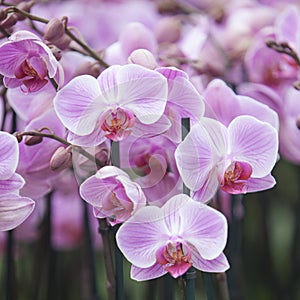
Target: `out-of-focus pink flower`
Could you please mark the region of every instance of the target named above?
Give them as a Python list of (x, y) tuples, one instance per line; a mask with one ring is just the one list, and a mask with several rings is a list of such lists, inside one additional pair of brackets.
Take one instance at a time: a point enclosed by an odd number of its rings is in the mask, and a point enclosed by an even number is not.
[(225, 217), (217, 211), (201, 203), (195, 201), (183, 193), (173, 197), (161, 208), (151, 206), (143, 207), (121, 226), (117, 233), (116, 238), (119, 247), (128, 261), (132, 263), (131, 274), (131, 278), (140, 281), (147, 280), (159, 277), (169, 272), (172, 277), (176, 278), (182, 275), (192, 266), (200, 270), (207, 272), (225, 272), (229, 267), (227, 260), (223, 253), (227, 238), (227, 225)]
[(226, 126), (228, 126), (232, 120), (236, 117), (240, 115), (249, 115), (255, 117), (260, 120), (271, 124), (274, 128), (279, 129), (279, 121), (277, 113), (267, 105), (260, 102), (251, 97), (239, 95), (235, 94), (229, 86), (227, 86), (225, 82), (219, 79), (215, 79), (209, 83), (203, 94), (204, 99), (206, 104), (205, 116), (218, 120)]
[(119, 36), (118, 41), (109, 46), (105, 51), (105, 55), (104, 57), (106, 62), (111, 65), (116, 64), (126, 64), (128, 58), (133, 51), (139, 49), (146, 49), (152, 53), (156, 53), (157, 43), (154, 34), (151, 30), (141, 23), (137, 22), (133, 22), (126, 25), (122, 30)]
[(182, 181), (179, 175), (176, 164), (174, 154), (177, 144), (167, 138), (163, 135), (159, 135), (151, 138), (137, 138), (137, 139), (130, 137), (120, 143), (120, 162), (122, 169), (132, 175), (133, 180), (140, 185), (147, 199), (148, 204), (153, 205), (161, 206), (174, 195), (182, 192)]
[(262, 122), (251, 116), (239, 116), (232, 121), (227, 128), (222, 124), (215, 120), (207, 118), (202, 118), (200, 122), (194, 125), (189, 133), (184, 140), (178, 147), (175, 153), (175, 157), (178, 169), (185, 184), (193, 191), (192, 195), (195, 200), (206, 202), (210, 200), (215, 194), (219, 187), (224, 191), (233, 194), (252, 192), (268, 189), (274, 186), (276, 180), (269, 174), (276, 163), (278, 148), (278, 135), (276, 129), (266, 122)]
[(0, 132), (0, 231), (10, 230), (21, 224), (31, 213), (35, 204), (33, 200), (29, 198), (20, 196), (19, 193), (24, 184), (24, 179), (19, 174), (15, 173), (17, 166), (19, 157), (18, 144), (17, 139), (13, 136), (5, 132)]
[(113, 166), (105, 166), (99, 170), (96, 174), (92, 176), (80, 185), (80, 193), (83, 199), (85, 200), (94, 207), (94, 215), (98, 218), (106, 218), (111, 225), (114, 225), (125, 221), (140, 208), (146, 205), (146, 198), (140, 186), (131, 180), (127, 174), (121, 170)]
[(282, 85), (289, 83), (291, 84), (297, 80), (298, 68), (292, 59), (285, 54), (279, 53), (271, 49), (266, 46), (266, 41), (269, 39), (275, 39), (275, 35), (272, 28), (266, 28), (260, 32), (260, 35), (256, 39), (255, 43), (247, 50), (245, 57), (245, 65), (247, 74), (250, 82), (261, 83), (269, 86), (278, 88)]
[(27, 31), (18, 31), (9, 37), (9, 40), (0, 45), (0, 54), (1, 58), (0, 67), (0, 72), (4, 77), (4, 83), (8, 88), (21, 87), (23, 92), (31, 92), (38, 91), (48, 83), (48, 78), (54, 78), (60, 68), (59, 69), (59, 64), (49, 48), (43, 43), (39, 37), (32, 33)]

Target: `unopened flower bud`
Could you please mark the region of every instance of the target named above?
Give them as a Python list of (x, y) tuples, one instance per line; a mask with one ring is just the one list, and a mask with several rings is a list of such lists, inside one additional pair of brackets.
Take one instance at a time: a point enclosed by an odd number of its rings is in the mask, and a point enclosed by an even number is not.
[(87, 61), (83, 63), (75, 70), (75, 74), (74, 77), (77, 76), (83, 75), (85, 74), (90, 75), (96, 78), (99, 76), (102, 70), (101, 66), (96, 62), (88, 61)]
[(159, 43), (167, 42), (168, 43), (173, 43), (178, 41), (180, 37), (181, 33), (181, 25), (180, 21), (176, 18), (172, 17), (166, 17), (162, 19), (161, 19), (158, 24), (155, 31), (155, 35)]
[(9, 14), (0, 24), (1, 27), (6, 29), (9, 28), (10, 28), (15, 25), (18, 21), (18, 16), (17, 18), (16, 14)]
[(149, 51), (145, 49), (137, 49), (132, 52), (128, 58), (128, 62), (133, 64), (137, 64), (147, 68), (150, 69), (154, 69), (157, 67), (157, 63), (153, 54)]
[(36, 145), (42, 142), (43, 141), (43, 137), (41, 136), (27, 136), (25, 139), (25, 144), (28, 146)]
[(102, 162), (104, 166), (105, 165), (108, 163), (108, 162), (110, 158), (110, 154), (108, 148), (99, 146), (95, 154), (95, 158)]
[(71, 167), (72, 163), (72, 146), (68, 146), (67, 148), (61, 147), (58, 148), (52, 156), (51, 160), (50, 161), (50, 166), (51, 170), (56, 171), (60, 171), (67, 168)]
[(22, 140), (23, 138), (23, 137), (19, 132), (16, 132), (12, 134), (16, 137), (16, 138), (19, 144)]
[(300, 128), (300, 114), (296, 119), (296, 125), (299, 130)]
[(3, 10), (1, 10), (0, 13), (0, 21), (2, 21), (7, 17), (7, 13)]
[(59, 48), (59, 49), (64, 50), (68, 47), (71, 42), (71, 38), (65, 34), (58, 39), (53, 40), (52, 43)]
[(50, 42), (53, 42), (53, 40), (56, 40), (63, 36), (65, 33), (65, 25), (63, 21), (57, 18), (52, 18), (47, 24), (45, 28), (44, 35), (44, 39)]
[[(31, 9), (34, 4), (34, 1), (30, 1), (28, 2), (22, 1), (24, 2), (19, 3), (17, 6), (18, 9), (28, 12), (30, 12)], [(26, 19), (26, 15), (25, 17), (24, 15), (20, 13), (16, 13), (16, 15), (19, 21), (24, 20)]]

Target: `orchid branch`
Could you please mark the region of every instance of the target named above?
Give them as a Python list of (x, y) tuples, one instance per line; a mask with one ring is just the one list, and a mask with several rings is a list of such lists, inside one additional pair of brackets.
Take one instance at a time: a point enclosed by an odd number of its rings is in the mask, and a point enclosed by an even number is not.
[[(105, 68), (108, 68), (109, 66), (101, 57), (84, 42), (78, 38), (66, 27), (65, 29), (65, 33), (74, 41), (80, 46), (93, 58), (98, 61), (100, 65), (101, 65)], [(49, 20), (32, 14), (17, 7), (13, 5), (12, 6), (8, 6), (7, 11), (7, 13), (17, 13), (21, 14), (29, 19), (33, 21), (37, 21), (45, 24), (49, 23)], [(2, 3), (3, 6), (6, 3)]]
[(288, 43), (285, 42), (279, 43), (273, 40), (267, 40), (266, 42), (266, 46), (276, 51), (276, 52), (286, 54), (293, 58), (299, 67), (300, 65), (300, 59), (297, 54)]
[(42, 132), (45, 128), (41, 128), (43, 129), (40, 131), (34, 130), (31, 131), (17, 132), (14, 134), (18, 140), (20, 142), (24, 136), (29, 136), (45, 138), (49, 138), (57, 141), (64, 145), (68, 146), (72, 146), (72, 149), (83, 155), (90, 160), (96, 163), (98, 167), (102, 167), (106, 164), (89, 153), (81, 147), (70, 143), (64, 139), (56, 135), (52, 132), (48, 133)]

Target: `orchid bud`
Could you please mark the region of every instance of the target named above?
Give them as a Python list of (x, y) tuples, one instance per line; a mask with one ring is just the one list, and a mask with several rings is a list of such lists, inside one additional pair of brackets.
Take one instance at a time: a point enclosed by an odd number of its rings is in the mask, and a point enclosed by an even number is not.
[(2, 21), (7, 17), (7, 13), (3, 10), (1, 10), (0, 13), (0, 21)]
[(162, 19), (161, 19), (158, 24), (155, 31), (155, 35), (159, 43), (167, 42), (168, 43), (174, 43), (178, 41), (180, 37), (181, 33), (181, 25), (180, 21), (176, 18), (172, 17), (166, 17)]
[(11, 27), (15, 25), (17, 23), (18, 19), (19, 18), (15, 15), (17, 14), (11, 14), (7, 16), (4, 20), (5, 21), (2, 21), (0, 25), (1, 27), (6, 29)]
[(51, 170), (56, 171), (60, 171), (67, 168), (71, 167), (72, 163), (72, 147), (71, 145), (66, 148), (62, 147), (62, 146), (58, 148), (57, 149), (52, 156), (51, 160), (50, 161), (50, 166)]
[(157, 63), (153, 54), (149, 51), (145, 49), (137, 49), (132, 52), (128, 58), (128, 62), (133, 64), (137, 64), (147, 68), (150, 69), (154, 69), (157, 67)]
[(25, 144), (28, 146), (36, 145), (42, 142), (43, 141), (43, 137), (41, 136), (27, 136), (25, 139)]
[[(34, 4), (35, 4), (34, 1), (24, 2), (26, 1), (19, 3), (17, 6), (17, 8), (26, 12), (30, 12), (31, 9)], [(16, 13), (16, 15), (19, 21), (25, 20), (26, 18), (26, 16), (20, 13)]]
[(57, 18), (52, 18), (48, 23), (45, 28), (44, 35), (44, 39), (50, 42), (51, 42), (54, 40), (56, 40), (64, 35), (65, 31), (65, 25), (62, 20), (61, 20)]
[(133, 22), (126, 25), (122, 31), (119, 38), (119, 42), (121, 43), (121, 47), (123, 52), (126, 57), (128, 57), (132, 51), (142, 48), (151, 51), (155, 51), (157, 46), (157, 42), (155, 37), (152, 31), (148, 29), (145, 25), (137, 22)]
[(59, 38), (52, 41), (53, 44), (59, 48), (59, 49), (64, 50), (68, 47), (71, 42), (71, 38), (65, 34)]
[(87, 61), (78, 66), (80, 67), (78, 67), (75, 71), (75, 73), (74, 77), (76, 76), (83, 75), (85, 74), (90, 75), (96, 78), (99, 76), (102, 70), (101, 66), (96, 62), (88, 61)]

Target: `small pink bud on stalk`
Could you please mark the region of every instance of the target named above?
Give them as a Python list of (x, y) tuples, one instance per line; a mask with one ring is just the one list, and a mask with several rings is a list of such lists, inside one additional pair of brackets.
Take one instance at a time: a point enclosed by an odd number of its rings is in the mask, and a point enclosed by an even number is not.
[(1, 27), (6, 29), (10, 28), (16, 24), (18, 20), (18, 18), (16, 14), (9, 14), (0, 24)]
[(154, 69), (157, 67), (157, 63), (153, 54), (149, 51), (145, 49), (137, 49), (133, 51), (128, 58), (128, 62), (134, 64), (140, 65), (149, 69)]
[(31, 146), (36, 145), (42, 142), (43, 141), (43, 137), (41, 136), (27, 136), (25, 139), (25, 143), (27, 146)]
[(3, 10), (1, 10), (0, 13), (0, 21), (2, 21), (7, 17), (7, 13)]
[(90, 75), (96, 78), (98, 77), (103, 70), (99, 64), (100, 63), (89, 61), (83, 63), (76, 69), (74, 77), (77, 76), (83, 75), (85, 74)]
[(72, 163), (72, 145), (71, 145), (66, 148), (62, 147), (62, 146), (58, 148), (52, 156), (52, 157), (50, 161), (50, 166), (51, 170), (56, 171), (60, 171), (67, 168), (71, 167)]
[[(30, 12), (31, 9), (34, 4), (35, 4), (34, 1), (24, 2), (26, 1), (19, 3), (17, 6), (17, 8), (26, 12)], [(20, 22), (21, 21), (26, 19), (26, 15), (25, 17), (24, 15), (20, 13), (16, 13), (17, 18)]]
[(172, 17), (166, 17), (162, 19), (161, 19), (158, 24), (155, 31), (155, 35), (159, 43), (174, 43), (178, 41), (180, 37), (181, 33), (181, 25), (180, 21), (176, 18)]
[(54, 18), (49, 21), (45, 28), (44, 36), (44, 40), (49, 44), (52, 44), (63, 50), (67, 48), (69, 45), (71, 41), (70, 37), (68, 37), (65, 33), (65, 31), (67, 20), (66, 16), (61, 20), (57, 18)]
[(44, 35), (44, 39), (50, 42), (53, 40), (60, 38), (65, 32), (65, 25), (63, 21), (57, 18), (52, 18), (47, 24), (45, 28)]

